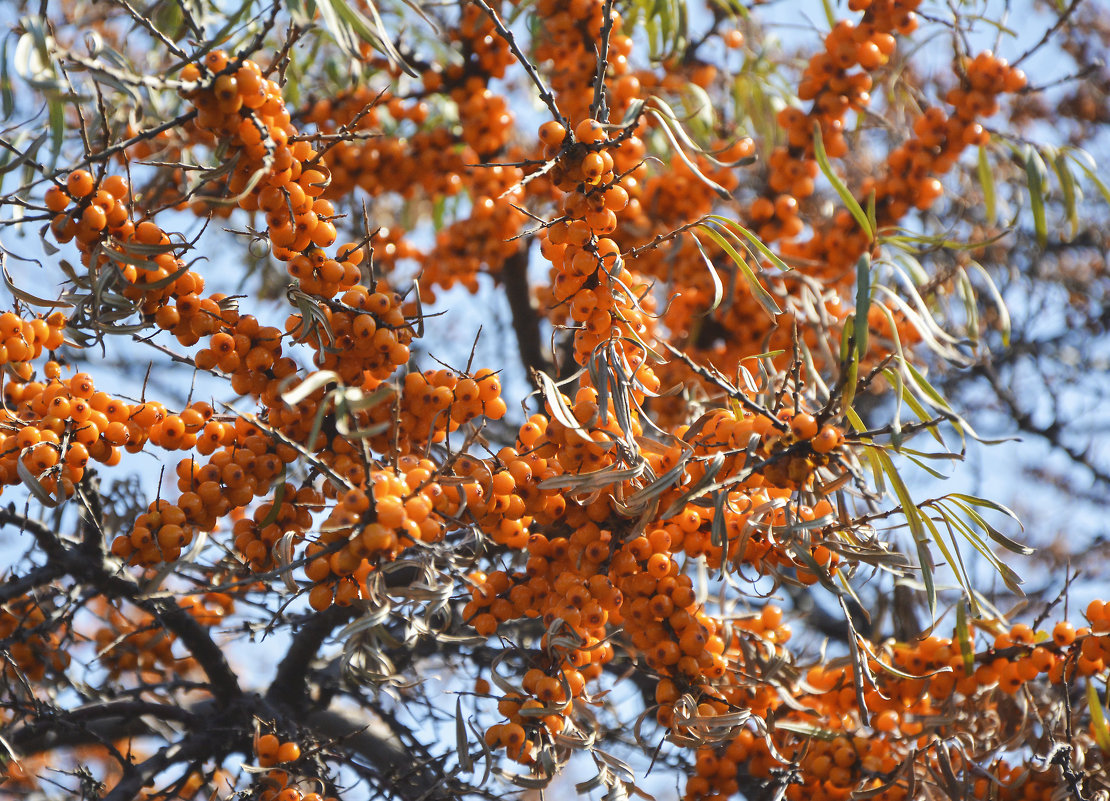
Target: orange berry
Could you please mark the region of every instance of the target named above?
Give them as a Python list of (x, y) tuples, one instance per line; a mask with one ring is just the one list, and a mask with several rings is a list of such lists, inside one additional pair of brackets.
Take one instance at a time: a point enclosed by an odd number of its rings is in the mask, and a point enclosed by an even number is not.
[(94, 191), (95, 185), (93, 176), (86, 170), (81, 169), (73, 172), (67, 177), (66, 183), (67, 189), (70, 195), (75, 198), (83, 198), (89, 195)]
[(818, 434), (818, 428), (816, 420), (812, 415), (805, 413), (801, 413), (794, 416), (790, 421), (790, 428), (795, 437), (799, 440), (810, 440)]
[(274, 734), (266, 734), (259, 737), (255, 747), (256, 753), (261, 759), (276, 759), (281, 744), (280, 741)]
[(566, 128), (560, 123), (556, 121), (549, 121), (541, 125), (539, 132), (540, 141), (545, 145), (552, 147), (557, 147), (561, 145), (566, 136)]
[(1072, 644), (1076, 638), (1076, 632), (1073, 625), (1065, 621), (1061, 621), (1054, 626), (1052, 634), (1053, 641), (1057, 646), (1064, 647)]
[(277, 752), (277, 762), (282, 763), (293, 762), (299, 759), (301, 755), (301, 748), (297, 743), (291, 742), (286, 742), (281, 744)]
[(825, 425), (820, 430), (811, 440), (811, 446), (816, 453), (828, 453), (840, 445), (843, 440), (843, 435), (835, 426), (829, 425)]

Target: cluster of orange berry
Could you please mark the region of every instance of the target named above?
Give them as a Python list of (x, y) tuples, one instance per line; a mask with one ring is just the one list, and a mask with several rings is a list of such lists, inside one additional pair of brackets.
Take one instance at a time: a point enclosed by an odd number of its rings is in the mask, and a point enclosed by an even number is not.
[[(587, 118), (593, 100), (597, 44), (605, 21), (603, 0), (577, 0), (567, 3), (556, 0), (541, 0), (536, 7), (537, 17), (543, 24), (533, 51), (538, 62), (550, 62), (551, 68), (547, 72), (559, 108), (573, 123)], [(621, 14), (612, 8), (611, 29), (608, 46), (608, 80), (619, 83), (622, 77), (631, 77), (628, 56), (632, 53), (633, 42), (631, 36), (623, 32)]]
[[(631, 209), (621, 216), (628, 219), (627, 229), (665, 233), (693, 219), (697, 219), (713, 212), (718, 198), (716, 192), (708, 191), (703, 179), (683, 159), (675, 159), (673, 164), (642, 178), (642, 191), (638, 204), (630, 204)], [(733, 142), (716, 141), (710, 153), (691, 154), (691, 159), (699, 172), (727, 192), (732, 192), (740, 186), (740, 175), (733, 164), (755, 155), (755, 142), (745, 136)], [(672, 277), (675, 285), (698, 287), (704, 286), (707, 277), (703, 268)], [(641, 257), (636, 261), (643, 272), (665, 277), (669, 274), (661, 269), (652, 269), (640, 263), (646, 260)], [(670, 260), (657, 251), (645, 251), (642, 256), (653, 256), (656, 261)], [(691, 266), (697, 260), (684, 259)], [(693, 249), (692, 242), (684, 245)]]
[(21, 675), (34, 682), (40, 682), (47, 672), (61, 673), (69, 666), (71, 658), (67, 650), (60, 647), (60, 635), (64, 632), (47, 625), (47, 613), (35, 599), (29, 596), (20, 596), (4, 604), (0, 609), (0, 641), (4, 642), (5, 655), (9, 658), (3, 668), (3, 675), (12, 678)]
[(135, 564), (148, 566), (177, 558), (181, 548), (190, 543), (196, 530), (213, 531), (220, 518), (266, 494), (286, 463), (297, 457), (297, 450), (283, 444), (275, 446), (271, 439), (243, 418), (237, 418), (233, 425), (210, 421), (201, 432), (201, 440), (214, 441), (217, 437), (222, 446), (213, 452), (205, 466), (200, 466), (191, 458), (183, 460), (177, 466), (178, 488), (182, 493), (176, 504), (152, 503), (146, 517), (140, 516), (131, 532), (119, 535), (112, 544), (112, 553)]
[[(967, 146), (985, 142), (987, 135), (977, 120), (997, 110), (997, 97), (1000, 93), (1019, 91), (1027, 80), (1022, 72), (1011, 68), (988, 51), (978, 55), (967, 64), (967, 75), (963, 86), (950, 91), (946, 99), (957, 108), (952, 117), (935, 108), (925, 109), (915, 126), (915, 136), (890, 152), (882, 178), (864, 180), (860, 190), (866, 194), (875, 193), (876, 218), (880, 227), (894, 224), (912, 208), (926, 209), (941, 195), (942, 187), (935, 175), (948, 171)], [(841, 275), (872, 245), (850, 214), (843, 210), (834, 219), (831, 230), (818, 232), (810, 242), (793, 246), (790, 254), (822, 263), (822, 275)]]
[(282, 742), (275, 734), (266, 734), (258, 737), (255, 743), (255, 753), (260, 767), (270, 767), (274, 765), (295, 762), (301, 758), (301, 748), (298, 743), (291, 741)]
[[(188, 268), (173, 252), (177, 248), (163, 231), (152, 221), (133, 222), (129, 211), (130, 185), (119, 175), (106, 175), (98, 185), (88, 170), (77, 170), (69, 174), (64, 185), (53, 185), (45, 195), (46, 206), (56, 215), (51, 224), (52, 234), (61, 244), (76, 239), (82, 262), (93, 276), (109, 270), (114, 277), (103, 286), (116, 287), (124, 297), (139, 304), (141, 312), (149, 315), (162, 314), (157, 321), (161, 328), (172, 330), (183, 344), (192, 344), (202, 333), (191, 330), (194, 323), (203, 331), (211, 326), (209, 314), (218, 315), (221, 296), (205, 299), (205, 309), (199, 296), (204, 286), (203, 277)], [(176, 309), (167, 303), (174, 300)]]
[(156, 672), (162, 674), (185, 675), (195, 667), (195, 661), (190, 657), (180, 657), (174, 653), (175, 635), (156, 622), (150, 614), (132, 609), (126, 614), (117, 606), (102, 599), (96, 605), (104, 622), (94, 633), (92, 639), (96, 646), (99, 662), (108, 669), (109, 675), (114, 679), (131, 672)]
[[(811, 78), (822, 83), (811, 113), (786, 108), (779, 116), (779, 122), (788, 132), (788, 145), (771, 153), (769, 185), (777, 194), (774, 199), (759, 197), (753, 201), (748, 213), (764, 241), (800, 234), (798, 200), (812, 194), (817, 168), (812, 155), (813, 124), (820, 123), (828, 155), (836, 156), (843, 147), (843, 114), (864, 102), (876, 53), (884, 59), (894, 50), (893, 32), (914, 26), (913, 6), (871, 3), (858, 27), (842, 21), (827, 38), (826, 51), (810, 61)], [(1024, 87), (1025, 75), (986, 52), (968, 62), (965, 84), (949, 93), (948, 100), (958, 108), (951, 118), (938, 109), (926, 110), (915, 127), (916, 136), (890, 153), (883, 177), (864, 181), (861, 192), (875, 192), (877, 221), (881, 227), (894, 224), (912, 208), (928, 208), (942, 192), (936, 174), (949, 170), (966, 145), (981, 143), (986, 134), (977, 119), (997, 109), (996, 95)], [(813, 265), (810, 273), (826, 280), (825, 309), (834, 322), (841, 321), (850, 310), (838, 301), (838, 293), (848, 293), (853, 262), (872, 245), (849, 212), (841, 209), (828, 227), (817, 230), (807, 242), (786, 241), (781, 253)], [(747, 347), (766, 341), (766, 324), (745, 287), (741, 287), (740, 296), (726, 305), (719, 317), (721, 336), (713, 338), (715, 358), (739, 358)], [(868, 365), (883, 356), (888, 339), (896, 333), (905, 347), (921, 340), (921, 333), (894, 309), (896, 332), (891, 330), (886, 314), (873, 304), (867, 321), (874, 334)], [(697, 308), (690, 299), (673, 306), (666, 323), (674, 330), (691, 330), (695, 325), (682, 315)], [(789, 351), (789, 324), (778, 321), (769, 346)], [(866, 71), (846, 79), (843, 72), (858, 62)], [(837, 82), (853, 81), (859, 94), (854, 96)], [(683, 378), (681, 369), (671, 366), (669, 379)], [(815, 341), (812, 321), (807, 320), (803, 329)], [(789, 313), (796, 316), (803, 312), (799, 307)]]
[(319, 367), (337, 372), (342, 378), (366, 389), (373, 389), (409, 360), (413, 331), (402, 310), (401, 297), (384, 281), (378, 281), (372, 291), (361, 284), (348, 287), (341, 297), (342, 305), (330, 304), (321, 310), (329, 325), (326, 333), (310, 326), (300, 314), (289, 315), (285, 323), (286, 332), (298, 340), (306, 341), (316, 352), (314, 360)]
[(91, 375), (79, 373), (66, 380), (60, 379), (61, 365), (49, 361), (43, 370), (48, 383), (32, 380), (24, 382), (9, 381), (4, 385), (3, 396), (6, 408), (0, 411), (0, 486), (18, 484), (21, 480), (17, 463), (21, 461), (48, 493), (60, 492), (60, 497), (69, 497), (76, 482), (80, 481), (90, 459), (110, 466), (119, 463), (121, 445), (133, 450), (141, 448), (136, 430), (145, 423), (152, 406), (145, 404), (131, 405), (96, 390)]
[[(547, 227), (541, 239), (541, 252), (552, 264), (552, 299), (557, 304), (569, 303), (571, 315), (582, 320), (582, 326), (575, 329), (575, 358), (581, 364), (586, 364), (597, 345), (611, 338), (626, 338), (631, 341), (651, 336), (653, 298), (625, 260), (617, 243), (608, 236), (617, 230), (617, 213), (629, 204), (629, 193), (614, 176), (615, 158), (605, 143), (608, 138), (603, 124), (587, 118), (574, 131), (575, 143), (563, 151), (552, 173), (553, 184), (567, 193), (563, 202), (563, 218)], [(560, 123), (548, 122), (540, 130), (541, 140), (550, 145), (563, 142), (567, 133)], [(643, 380), (651, 370), (646, 365), (640, 365)]]
[[(521, 444), (534, 449), (536, 453), (546, 458), (557, 474), (595, 471), (614, 464), (616, 456), (610, 443), (622, 433), (616, 416), (614, 399), (609, 398), (604, 410), (600, 409), (598, 391), (591, 386), (581, 386), (576, 393), (572, 403), (570, 398), (562, 396), (563, 405), (570, 409), (576, 426), (572, 427), (556, 418), (551, 409), (552, 399), (546, 399), (545, 410), (548, 415), (541, 434), (528, 446), (521, 438)], [(639, 436), (642, 432), (638, 420), (632, 419), (632, 435)]]
[(235, 610), (235, 599), (228, 593), (212, 591), (199, 595), (183, 595), (178, 600), (178, 605), (187, 610), (202, 626), (213, 626), (218, 624)]
[(311, 560), (305, 567), (305, 575), (314, 585), (308, 599), (313, 608), (322, 609), (334, 603), (346, 605), (356, 598), (366, 597), (366, 579), (374, 561), (394, 558), (417, 542), (433, 543), (442, 539), (448, 518), (457, 510), (434, 477), (436, 468), (432, 461), (409, 454), (399, 458), (397, 470), (385, 469), (371, 470), (364, 480), (369, 492), (360, 486), (345, 491), (324, 522), (318, 540), (306, 546), (305, 555)]
[[(758, 453), (770, 462), (763, 470), (764, 479), (776, 487), (795, 488), (806, 485), (811, 479), (819, 457), (832, 451), (844, 443), (844, 433), (835, 426), (827, 424), (820, 426), (814, 416), (806, 412), (795, 412), (791, 410), (785, 410), (777, 416), (788, 426), (784, 431), (770, 425), (761, 437)], [(785, 459), (777, 459), (778, 455), (788, 452), (799, 443), (808, 443), (808, 452), (801, 451)]]
[(258, 801), (338, 801), (334, 796), (324, 796), (315, 791), (303, 791), (298, 785), (298, 780), (285, 770), (275, 769), (262, 774), (255, 784)]
[[(860, 111), (869, 104), (872, 79), (870, 73), (885, 64), (895, 50), (894, 31), (905, 33), (913, 28), (913, 9), (919, 0), (898, 3), (908, 16), (898, 18), (879, 9), (879, 4), (872, 4), (858, 25), (846, 20), (839, 21), (825, 39), (825, 49), (811, 57), (798, 89), (799, 98), (813, 103), (810, 112), (790, 106), (779, 113), (778, 122), (787, 135), (787, 145), (775, 149), (769, 157), (768, 188), (779, 194), (773, 199), (758, 197), (749, 208), (750, 219), (759, 224), (757, 232), (766, 241), (795, 237), (802, 229), (797, 200), (812, 196), (818, 169), (814, 157), (814, 126), (819, 124), (825, 151), (833, 159), (847, 154), (848, 146), (843, 134), (846, 114), (851, 110)], [(863, 70), (849, 73), (857, 64)]]
[(299, 744), (293, 741), (283, 741), (273, 734), (265, 734), (256, 737), (254, 745), (255, 755), (259, 765), (265, 768), (271, 768), (256, 779), (254, 790), (260, 801), (338, 801), (333, 796), (322, 796), (319, 792), (301, 790), (303, 784), (311, 783), (319, 786), (319, 780), (303, 781), (288, 770), (271, 767), (275, 765), (286, 765), (301, 760), (302, 750)]
[(448, 433), (455, 431), (462, 425), (480, 416), (493, 420), (500, 420), (508, 410), (501, 393), (500, 380), (492, 370), (480, 369), (470, 376), (445, 369), (406, 373), (400, 395), (367, 409), (365, 424), (372, 430), (380, 432), (368, 436), (367, 441), (376, 452), (395, 450), (404, 455), (432, 443), (442, 442)]
[(218, 369), (229, 376), (233, 390), (240, 395), (255, 395), (261, 397), (267, 390), (271, 391), (271, 402), (276, 401), (276, 388), (282, 381), (297, 371), (297, 365), (291, 358), (282, 356), (282, 332), (274, 326), (260, 326), (254, 315), (224, 314), (220, 329), (210, 335), (208, 346), (197, 351), (194, 357), (196, 368), (206, 370)]
[(120, 558), (144, 564), (155, 564), (161, 562), (171, 562), (179, 558), (184, 548), (191, 544), (196, 534), (196, 527), (188, 523), (186, 512), (178, 505), (170, 504), (165, 501), (157, 500), (150, 503), (147, 511), (137, 516), (132, 530), (126, 535), (121, 535), (113, 542), (112, 553)]
[(330, 182), (330, 173), (310, 144), (298, 136), (278, 84), (264, 77), (258, 65), (248, 59), (234, 64), (223, 51), (212, 51), (201, 64), (186, 64), (180, 76), (187, 86), (181, 93), (197, 107), (196, 127), (227, 142), (239, 157), (236, 167), (228, 179), (228, 189), (241, 209), (263, 212), (274, 256), (289, 263), (291, 275), (294, 269), (293, 262), (297, 254), (316, 248), (327, 248), (335, 242), (336, 233), (331, 202), (321, 197)]
[(79, 168), (68, 175), (64, 185), (55, 184), (48, 189), (44, 198), (47, 207), (55, 216), (51, 223), (51, 230), (58, 242), (68, 242), (76, 238), (78, 247), (87, 254), (107, 233), (124, 242), (135, 230), (127, 204), (130, 198), (130, 187), (126, 180), (118, 175), (108, 176), (98, 187), (91, 172)]
[(534, 763), (536, 748), (545, 740), (549, 740), (564, 731), (567, 723), (565, 715), (572, 708), (567, 695), (575, 697), (581, 694), (584, 683), (583, 675), (572, 668), (566, 668), (554, 675), (535, 667), (526, 671), (522, 679), (523, 693), (509, 693), (499, 700), (498, 711), (508, 722), (492, 725), (486, 731), (484, 737), (486, 744), (492, 749), (504, 749), (509, 757), (522, 764), (528, 765)]
[(966, 63), (966, 76), (962, 85), (949, 91), (945, 99), (956, 111), (950, 116), (937, 106), (926, 109), (915, 124), (915, 136), (889, 154), (885, 176), (877, 181), (865, 182), (862, 191), (876, 193), (876, 213), (882, 221), (898, 219), (911, 208), (926, 209), (942, 194), (942, 184), (932, 175), (948, 172), (966, 147), (985, 144), (990, 137), (978, 121), (998, 112), (998, 95), (1020, 91), (1026, 84), (1026, 77), (1021, 70), (1010, 67), (1005, 60), (985, 50)]
[[(871, 715), (869, 725), (862, 725), (851, 666), (812, 666), (798, 685), (800, 705), (779, 718), (805, 725), (817, 725), (843, 734), (831, 740), (806, 740), (805, 751), (796, 753), (803, 742), (794, 738), (788, 726), (772, 734), (775, 751), (787, 759), (793, 758), (801, 769), (799, 782), (786, 791), (789, 798), (845, 799), (853, 790), (876, 790), (885, 801), (899, 801), (908, 795), (903, 783), (886, 784), (884, 779), (917, 749), (933, 769), (936, 757), (929, 727), (948, 738), (975, 730), (975, 720), (991, 694), (1013, 695), (1040, 675), (1055, 683), (1080, 676), (1091, 677), (1105, 673), (1110, 650), (1110, 607), (1096, 599), (1086, 609), (1089, 626), (1078, 629), (1066, 622), (1056, 623), (1050, 631), (1036, 632), (1025, 624), (991, 628), (996, 632), (990, 649), (970, 656), (956, 639), (931, 636), (909, 643), (889, 643), (867, 661), (878, 683), (864, 691), (864, 702)], [(710, 798), (714, 792), (725, 792), (741, 774), (766, 779), (782, 764), (764, 741), (754, 739), (746, 729), (722, 745), (701, 748), (696, 769), (687, 786), (688, 799)], [(1022, 795), (1021, 786), (1006, 784), (1018, 774), (1002, 760), (992, 767), (1001, 785), (999, 798), (1043, 797)], [(1058, 786), (1058, 780), (1037, 770), (1029, 776), (1029, 789), (1039, 791)], [(776, 696), (764, 694), (764, 702), (748, 705), (762, 714), (782, 703)], [(781, 611), (768, 606), (756, 622), (781, 622)], [(959, 770), (964, 758), (958, 751), (948, 755), (952, 769)], [(975, 798), (987, 798), (986, 787), (976, 782)], [(660, 693), (669, 700), (677, 690), (661, 684)], [(740, 620), (740, 628), (751, 630), (751, 620)], [(1004, 740), (1008, 732), (1000, 731), (997, 736)]]
[(282, 486), (275, 488), (273, 500), (259, 504), (254, 510), (251, 517), (242, 517), (233, 524), (232, 532), (236, 550), (246, 559), (253, 571), (260, 572), (274, 568), (273, 550), (279, 539), (287, 533), (291, 533), (298, 544), (312, 525), (314, 512), (323, 508), (324, 496), (312, 486), (305, 486), (298, 489), (286, 481)]
[[(797, 481), (804, 486), (818, 463), (830, 458), (828, 454), (843, 441), (843, 435), (836, 426), (824, 425), (816, 435), (811, 434), (817, 424), (811, 415), (784, 409), (778, 417), (720, 409), (705, 413), (694, 433), (682, 425), (675, 430), (692, 446), (694, 458), (685, 467), (694, 482), (704, 476), (705, 462), (695, 457), (719, 454), (724, 457), (716, 475), (722, 480), (733, 479), (736, 487), (728, 492), (722, 511), (725, 543), (714, 543), (710, 534), (717, 511), (689, 505), (674, 517), (660, 523), (670, 538), (672, 551), (683, 551), (692, 558), (704, 556), (712, 568), (743, 563), (752, 566), (763, 575), (784, 568), (796, 569), (798, 579), (809, 585), (817, 581), (811, 570), (793, 552), (804, 547), (821, 566), (835, 565), (839, 557), (824, 544), (821, 529), (812, 529), (804, 539), (795, 541), (781, 532), (792, 521), (809, 522), (830, 514), (832, 506), (823, 498), (811, 506), (795, 502), (797, 485), (788, 472), (794, 470)], [(677, 464), (683, 450), (678, 446), (647, 457), (655, 474), (665, 474)], [(754, 438), (757, 445), (753, 456), (767, 463), (738, 480), (750, 457), (747, 451)], [(660, 495), (659, 505), (665, 509), (679, 497), (681, 489), (676, 487)], [(810, 447), (793, 454), (788, 448), (807, 441)]]
[[(448, 38), (462, 46), (464, 58), (463, 64), (450, 64), (445, 71), (445, 77), (450, 82), (458, 82), (464, 75), (473, 74), (499, 79), (504, 78), (507, 67), (515, 60), (507, 40), (496, 33), (494, 22), (490, 15), (476, 5), (469, 5), (463, 9), (458, 25), (449, 31)], [(495, 12), (500, 10), (501, 0), (495, 0), (490, 5)]]
[(435, 287), (449, 289), (459, 283), (473, 294), (479, 290), (477, 276), (481, 271), (498, 276), (505, 261), (520, 250), (520, 243), (516, 240), (526, 216), (521, 210), (525, 191), (520, 185), (523, 174), (520, 168), (497, 165), (475, 171), (469, 177), (469, 189), (472, 200), (470, 215), (447, 226), (436, 233), (435, 246), (420, 258), (423, 301), (430, 303), (436, 299)]
[(30, 362), (39, 357), (44, 351), (54, 351), (63, 345), (66, 320), (64, 313), (55, 312), (45, 318), (37, 317), (25, 320), (13, 312), (5, 312), (0, 317), (0, 366), (11, 374), (25, 381), (29, 380), (33, 372)]
[[(316, 125), (321, 134), (332, 137), (341, 129), (352, 134), (351, 138), (329, 142), (327, 162), (331, 170), (331, 180), (323, 196), (336, 200), (347, 196), (357, 187), (374, 197), (391, 192), (410, 199), (419, 190), (432, 197), (456, 195), (464, 185), (463, 176), (470, 172), (466, 165), (477, 163), (477, 154), (467, 146), (458, 146), (458, 138), (447, 126), (424, 126), (428, 107), (421, 101), (407, 104), (399, 98), (383, 95), (379, 97), (367, 87), (358, 87), (336, 98), (318, 100), (305, 115), (305, 120)], [(375, 136), (364, 140), (360, 135), (390, 127), (374, 103), (384, 104), (393, 123), (399, 128), (406, 120), (420, 126), (408, 136)], [(425, 74), (439, 81), (440, 73), (430, 72)]]

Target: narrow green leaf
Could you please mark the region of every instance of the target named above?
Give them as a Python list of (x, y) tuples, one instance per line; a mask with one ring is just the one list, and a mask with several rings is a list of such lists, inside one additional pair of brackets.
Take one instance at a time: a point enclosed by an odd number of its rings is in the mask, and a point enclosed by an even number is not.
[(393, 44), (390, 34), (385, 28), (375, 4), (372, 0), (362, 0), (362, 4), (370, 14), (371, 20), (366, 19), (361, 12), (344, 0), (324, 0), (324, 3), (331, 2), (336, 12), (350, 27), (359, 38), (380, 50), (397, 66), (413, 77), (417, 77), (416, 71), (405, 60)]
[(974, 654), (973, 645), (967, 618), (967, 601), (961, 601), (957, 606), (956, 633), (964, 666), (965, 675), (970, 676), (974, 671)]
[(959, 583), (965, 592), (965, 597), (970, 599), (973, 611), (978, 615), (979, 608), (975, 599), (970, 578), (963, 560), (958, 541), (948, 520), (941, 516), (947, 529), (953, 546), (950, 550), (932, 518), (923, 513), (922, 521), (928, 529), (946, 561), (955, 574)]
[(840, 340), (839, 361), (842, 365), (848, 361), (850, 354), (849, 350), (854, 332), (854, 315), (850, 315), (845, 318), (844, 324), (842, 327)]
[[(849, 407), (845, 411), (845, 415), (855, 431), (864, 431), (866, 426), (855, 410)], [(866, 439), (866, 443), (872, 440)]]
[(718, 308), (722, 302), (724, 289), (719, 276), (710, 259), (697, 236), (691, 231), (691, 235), (710, 275), (713, 285), (714, 290), (712, 303), (706, 313), (710, 313)]
[(856, 358), (862, 361), (865, 357), (867, 352), (869, 327), (868, 322), (871, 300), (871, 264), (870, 255), (866, 253), (860, 256), (856, 266), (856, 303), (854, 317), (855, 321), (854, 330), (856, 334)]
[(937, 480), (945, 480), (950, 477), (929, 466), (924, 460), (920, 453), (916, 451), (912, 452), (903, 447), (898, 450), (899, 454), (910, 461), (918, 468), (924, 471)]
[(283, 465), (281, 474), (277, 477), (275, 490), (270, 510), (264, 519), (259, 522), (259, 529), (264, 528), (276, 522), (285, 496), (286, 486), (285, 480), (287, 473), (287, 466)]
[(845, 184), (835, 173), (832, 168), (824, 148), (822, 135), (819, 123), (815, 122), (813, 135), (814, 153), (820, 169), (839, 196), (869, 240), (873, 240), (875, 233), (868, 220), (867, 216), (856, 199)]
[(717, 222), (734, 236), (738, 233), (746, 239), (765, 257), (780, 270), (784, 272), (793, 270), (751, 231), (744, 226), (737, 222), (718, 215), (710, 215), (706, 218)]
[(893, 415), (890, 421), (891, 433), (891, 444), (895, 451), (901, 451), (902, 437), (901, 417), (902, 413), (902, 397), (906, 394), (903, 380), (900, 372), (886, 367), (882, 372), (893, 385), (895, 398), (895, 406)]
[(836, 17), (829, 1), (830, 0), (822, 0), (822, 4), (828, 25), (830, 29), (835, 27), (837, 22)]
[(0, 54), (0, 110), (5, 120), (9, 119), (14, 111), (15, 107), (14, 93), (10, 73), (10, 65), (8, 47), (11, 40), (5, 37)]
[(1108, 726), (1102, 703), (1094, 683), (1093, 676), (1088, 681), (1086, 691), (1087, 700), (1091, 717), (1092, 727), (1097, 743), (1104, 753), (1110, 753), (1110, 730)]
[(994, 303), (996, 312), (998, 316), (998, 324), (1004, 348), (1009, 347), (1011, 339), (1012, 325), (1007, 306), (997, 286), (988, 273), (978, 262), (972, 261), (969, 266), (977, 272), (984, 280)]
[(1037, 245), (1043, 249), (1047, 241), (1047, 228), (1045, 208), (1045, 182), (1047, 170), (1043, 161), (1035, 148), (1028, 146), (1026, 150), (1024, 165), (1027, 177)]
[(769, 315), (773, 317), (781, 314), (781, 310), (769, 292), (762, 286), (754, 272), (746, 261), (726, 239), (722, 234), (708, 224), (701, 223), (696, 227), (706, 232), (707, 235), (725, 251), (745, 276), (753, 295)]
[[(857, 389), (859, 368), (859, 360), (853, 356), (848, 367), (848, 372), (844, 384), (843, 399), (842, 404), (846, 411), (854, 413), (852, 406)], [(857, 430), (864, 431), (866, 427), (860, 422)]]
[(1069, 240), (1073, 239), (1078, 231), (1079, 221), (1077, 207), (1077, 193), (1074, 178), (1071, 173), (1066, 156), (1062, 153), (1057, 153), (1053, 161), (1053, 165), (1061, 185), (1066, 217), (1070, 226)]
[(987, 156), (986, 147), (980, 146), (978, 152), (978, 178), (983, 192), (985, 215), (987, 224), (993, 224), (996, 219), (996, 201), (994, 179)]
[(1079, 148), (1068, 148), (1066, 151), (1073, 161), (1095, 185), (1098, 189), (1107, 203), (1110, 203), (1110, 189), (1106, 185), (1098, 176), (1096, 170), (1096, 163), (1089, 153)]
[(928, 548), (928, 540), (922, 520), (923, 515), (912, 499), (903, 479), (895, 467), (889, 455), (880, 448), (872, 448), (899, 502), (916, 545), (931, 616), (935, 619), (936, 611), (936, 589), (933, 575), (932, 558)]
[(906, 362), (905, 365), (917, 386), (924, 392), (929, 402), (937, 408), (951, 413), (952, 409), (947, 401), (912, 363)]
[(1012, 519), (1016, 522), (1024, 529), (1019, 517), (1013, 510), (1001, 504), (991, 500), (961, 493), (952, 493), (949, 497), (957, 498), (964, 502), (972, 505), (990, 509), (1004, 514)]
[(957, 274), (956, 289), (963, 303), (966, 322), (965, 327), (969, 341), (972, 347), (977, 347), (979, 342), (979, 315), (976, 295), (965, 270), (959, 268)]
[[(988, 523), (972, 506), (981, 505), (987, 508), (1003, 510), (1007, 507), (1001, 507), (983, 499), (961, 494), (952, 494), (948, 496), (981, 530), (986, 532), (990, 538), (1009, 551), (1021, 555), (1030, 555), (1034, 552), (1033, 548), (1021, 544), (1006, 536)], [(1010, 515), (1016, 520), (1016, 516), (1011, 511)], [(966, 501), (961, 499), (971, 499)]]
[(672, 148), (672, 153), (676, 153), (691, 172), (703, 183), (711, 189), (724, 200), (731, 200), (731, 194), (722, 186), (706, 176), (680, 145), (672, 126), (681, 130), (681, 127), (677, 121), (668, 119), (666, 115), (651, 107), (647, 112), (660, 123), (659, 129), (668, 140)]
[(950, 508), (943, 502), (938, 502), (933, 505), (940, 512), (947, 525), (958, 530), (961, 535), (986, 559), (999, 574), (1006, 586), (1013, 592), (1019, 595), (1023, 594), (1020, 585), (1024, 582), (1011, 568), (999, 559), (971, 524), (961, 518), (955, 509)]
[(461, 705), (461, 696), (457, 698), (456, 711), (456, 750), (460, 768), (465, 771), (469, 772), (473, 767), (473, 763), (469, 753), (469, 741), (463, 717)]
[(51, 100), (49, 104), (49, 124), (51, 136), (51, 170), (56, 166), (64, 141), (66, 131), (65, 106), (61, 100)]

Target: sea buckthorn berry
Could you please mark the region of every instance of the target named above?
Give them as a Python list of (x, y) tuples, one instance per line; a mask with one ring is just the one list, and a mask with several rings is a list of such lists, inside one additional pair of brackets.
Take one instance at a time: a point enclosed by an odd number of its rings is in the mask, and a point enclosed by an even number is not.
[(604, 163), (600, 154), (596, 153), (589, 153), (583, 159), (581, 166), (582, 173), (586, 182), (592, 184), (596, 184), (600, 179), (604, 171)]
[(70, 195), (75, 198), (83, 198), (89, 195), (94, 191), (95, 185), (93, 177), (88, 171), (83, 169), (74, 171), (67, 177), (66, 184), (67, 189)]
[(101, 184), (101, 189), (105, 191), (110, 195), (117, 200), (123, 201), (127, 200), (130, 194), (130, 187), (126, 179), (118, 175), (109, 175), (104, 178)]
[(824, 425), (811, 440), (811, 445), (814, 451), (822, 454), (831, 452), (843, 442), (843, 434), (835, 426), (829, 425)]
[(1052, 637), (1053, 641), (1057, 646), (1064, 647), (1071, 645), (1076, 639), (1076, 632), (1074, 626), (1064, 620), (1055, 624), (1052, 633)]
[(293, 762), (299, 759), (301, 755), (301, 748), (296, 742), (283, 742), (277, 750), (277, 762), (282, 763)]
[(561, 145), (566, 136), (566, 128), (560, 123), (556, 121), (549, 121), (541, 125), (539, 132), (539, 137), (542, 143), (550, 147), (557, 147)]
[(805, 413), (800, 413), (791, 418), (790, 423), (791, 430), (795, 437), (800, 440), (810, 440), (818, 434), (818, 426), (816, 420), (812, 415)]
[(279, 739), (273, 734), (266, 734), (259, 737), (255, 746), (256, 753), (261, 760), (270, 760), (272, 765), (273, 760), (276, 760), (281, 743)]
[(590, 119), (585, 119), (576, 126), (574, 132), (576, 141), (586, 144), (594, 144), (605, 140), (606, 136), (604, 126), (596, 120)]
[(57, 185), (53, 185), (46, 191), (44, 199), (47, 207), (51, 212), (58, 213), (63, 211), (67, 208), (71, 201), (69, 195)]

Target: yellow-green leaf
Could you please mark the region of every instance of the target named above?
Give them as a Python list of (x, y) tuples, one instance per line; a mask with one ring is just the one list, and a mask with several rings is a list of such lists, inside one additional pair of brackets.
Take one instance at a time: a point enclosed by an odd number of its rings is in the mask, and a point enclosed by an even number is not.
[(831, 166), (824, 148), (822, 135), (819, 123), (815, 122), (813, 135), (814, 153), (820, 169), (846, 206), (859, 226), (866, 234), (869, 240), (873, 240), (875, 233), (869, 222), (866, 214), (856, 199), (841, 179), (836, 175)]

